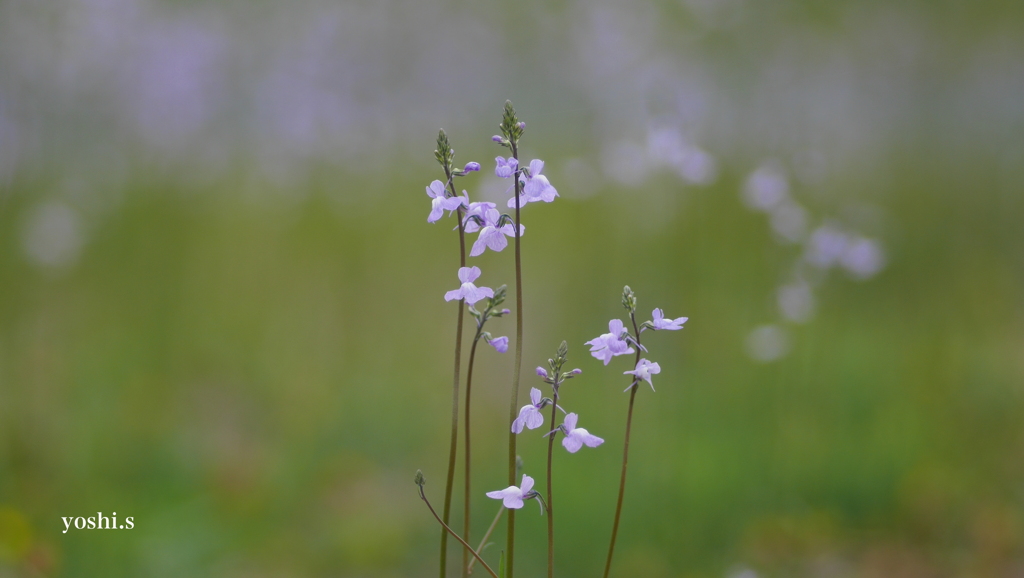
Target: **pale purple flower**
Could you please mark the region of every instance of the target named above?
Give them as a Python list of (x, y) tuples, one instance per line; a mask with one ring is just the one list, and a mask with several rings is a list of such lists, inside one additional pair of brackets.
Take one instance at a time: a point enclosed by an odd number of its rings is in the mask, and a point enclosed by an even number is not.
[(543, 425), (543, 416), (540, 411), (543, 407), (542, 400), (542, 392), (536, 388), (531, 388), (530, 396), (532, 403), (522, 407), (518, 416), (513, 422), (511, 428), (512, 433), (520, 434), (523, 430), (524, 426), (528, 429), (535, 429)]
[[(496, 209), (487, 209), (484, 213), (483, 219), (485, 226), (480, 229), (478, 237), (472, 248), (470, 256), (477, 256), (481, 254), (488, 248), (496, 252), (502, 251), (507, 245), (507, 241), (506, 236), (515, 236), (515, 228), (513, 224), (507, 223), (499, 228), (497, 224), (501, 216)], [(525, 226), (520, 224), (520, 237), (525, 233)]]
[[(550, 183), (545, 175), (541, 174), (544, 166), (544, 161), (535, 158), (530, 164), (527, 175), (523, 181), (522, 197), (519, 201), (520, 206), (536, 201), (552, 202), (558, 195), (557, 191)], [(508, 207), (513, 209), (516, 205), (516, 198), (514, 197), (508, 201)]]
[(473, 283), (481, 274), (479, 267), (462, 267), (459, 269), (458, 276), (462, 284), (460, 288), (455, 290), (449, 291), (445, 294), (445, 300), (449, 301), (457, 299), (464, 299), (467, 304), (472, 305), (486, 297), (493, 297), (494, 294), (492, 289), (487, 287), (476, 287)]
[(689, 319), (686, 317), (682, 317), (674, 319), (665, 319), (662, 309), (658, 308), (652, 312), (653, 319), (652, 323), (655, 330), (678, 330), (682, 329), (682, 325)]
[(519, 509), (523, 507), (525, 499), (529, 499), (535, 497), (536, 493), (532, 491), (534, 484), (533, 478), (524, 473), (520, 487), (510, 486), (503, 490), (494, 491), (486, 493), (487, 497), (502, 500), (505, 508), (512, 509)]
[(442, 218), (444, 210), (454, 211), (463, 204), (464, 198), (458, 197), (446, 198), (445, 184), (438, 180), (434, 180), (426, 189), (426, 194), (432, 198), (432, 209), (427, 220), (430, 224)]
[(627, 388), (627, 390), (641, 380), (647, 381), (654, 391), (653, 384), (651, 380), (651, 375), (660, 373), (660, 365), (655, 362), (650, 362), (643, 357), (637, 364), (635, 370), (623, 372), (626, 374), (630, 374), (635, 376), (634, 382)]
[(507, 352), (508, 348), (509, 340), (507, 336), (501, 336), (501, 337), (490, 339), (488, 342), (488, 344), (494, 347), (498, 353), (503, 353)]
[(595, 358), (603, 361), (606, 366), (614, 356), (633, 353), (634, 351), (627, 342), (620, 338), (624, 330), (624, 326), (622, 321), (618, 319), (614, 319), (609, 322), (609, 332), (585, 343), (591, 346), (590, 352)]
[(578, 415), (575, 413), (570, 413), (565, 416), (561, 429), (565, 435), (562, 441), (562, 445), (571, 453), (575, 453), (584, 445), (591, 447), (596, 447), (604, 443), (603, 439), (589, 433), (585, 428), (577, 428)]
[(501, 156), (495, 158), (496, 164), (495, 174), (502, 178), (507, 178), (512, 177), (518, 167), (518, 160), (513, 157), (509, 157), (507, 160)]
[(484, 221), (486, 211), (490, 209), (496, 209), (496, 204), (489, 202), (473, 202), (467, 204), (468, 208), (465, 214), (464, 223), (464, 231), (467, 233), (473, 233), (478, 231), (482, 226), (476, 220), (471, 218), (475, 216)]

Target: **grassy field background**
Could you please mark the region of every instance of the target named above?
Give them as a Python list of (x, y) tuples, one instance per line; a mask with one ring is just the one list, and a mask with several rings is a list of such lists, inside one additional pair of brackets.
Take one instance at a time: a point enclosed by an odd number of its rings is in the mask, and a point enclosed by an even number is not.
[[(869, 2), (828, 9), (791, 1), (757, 27), (758, 7), (738, 3), (739, 25), (705, 24), (698, 4), (646, 4), (640, 12), (656, 17), (661, 58), (697, 60), (733, 102), (693, 125), (682, 112), (664, 114), (657, 82), (639, 98), (598, 71), (570, 90), (555, 80), (573, 74), (557, 56), (559, 25), (576, 20), (580, 5), (526, 6), (522, 33), (491, 37), (473, 22), (499, 16), (482, 7), (437, 6), (451, 17), (434, 33), (402, 39), (400, 32), (420, 29), (399, 5), (361, 8), (399, 53), (359, 53), (353, 116), (375, 95), (374, 122), (354, 121), (355, 141), (296, 150), (280, 142), (285, 169), (248, 151), (248, 134), (220, 116), (194, 132), (140, 136), (127, 125), (100, 126), (108, 105), (43, 92), (46, 83), (27, 73), (29, 39), (7, 36), (0, 46), (9, 74), (0, 83), (0, 114), (35, 139), (9, 140), (0, 181), (0, 576), (435, 576), (437, 528), (417, 496), (412, 475), (421, 468), (435, 507), (444, 499), (455, 307), (441, 298), (456, 285), (457, 241), (450, 218), (429, 226), (424, 186), (441, 174), (431, 160), (437, 126), (448, 128), (459, 162), (480, 161), (485, 170), (457, 182), (475, 199), (505, 199), (491, 159), (504, 151), (489, 141), (505, 97), (514, 99), (527, 126), (525, 158), (541, 157), (561, 199), (525, 208), (523, 398), (538, 381), (531, 371), (567, 340), (570, 365), (584, 370), (562, 393), (605, 446), (555, 455), (559, 576), (595, 576), (601, 571), (613, 514), (626, 405), (625, 357), (603, 367), (583, 345), (621, 316), (622, 285), (635, 289), (645, 320), (654, 306), (690, 319), (683, 331), (644, 336), (663, 373), (638, 394), (630, 475), (615, 567), (617, 576), (1011, 577), (1024, 575), (1024, 161), (1019, 6), (919, 4), (893, 15)], [(863, 279), (836, 267), (814, 278), (814, 311), (798, 323), (780, 314), (776, 298), (807, 246), (782, 240), (765, 215), (744, 203), (750, 175), (761, 166), (776, 167), (807, 214), (806, 233), (830, 222), (876, 239), (885, 267)], [(497, 506), (482, 493), (503, 487), (511, 355), (481, 349), (474, 383), (475, 535), (480, 536)], [(650, 160), (649, 136), (669, 125), (714, 155), (714, 177), (696, 182)], [(857, 90), (813, 91), (801, 62), (823, 42), (855, 62)], [(518, 517), (517, 569), (524, 577), (544, 570), (545, 521), (530, 504)], [(432, 76), (418, 105), (402, 59), (416, 48), (453, 61), (451, 94)], [(864, 13), (897, 38), (926, 38), (906, 63), (858, 43)], [(746, 32), (795, 57), (793, 78), (745, 84), (762, 63)], [(62, 518), (99, 512), (135, 517), (132, 531), (63, 531)], [(482, 58), (510, 50), (509, 77), (493, 72), (476, 81), (459, 71), (474, 46)], [(511, 251), (476, 258), (484, 285), (514, 284)], [(536, 430), (519, 438), (526, 472), (541, 480), (546, 446)], [(770, 324), (787, 340), (776, 359), (759, 361), (751, 332)], [(911, 80), (898, 91), (868, 73), (889, 67)], [(806, 151), (821, 153), (827, 171), (804, 179)], [(151, 5), (177, 18), (218, 5)], [(30, 23), (42, 18), (15, 1), (0, 8)], [(515, 337), (514, 316), (490, 322), (492, 333)], [(835, 89), (828, 62), (806, 74)], [(325, 51), (346, 58), (355, 40)], [(500, 529), (487, 555), (495, 561), (503, 540)]]

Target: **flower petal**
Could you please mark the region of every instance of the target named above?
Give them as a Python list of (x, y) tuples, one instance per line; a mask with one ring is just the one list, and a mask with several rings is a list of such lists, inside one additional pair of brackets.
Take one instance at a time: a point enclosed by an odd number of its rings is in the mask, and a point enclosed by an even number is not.
[(521, 493), (524, 495), (530, 492), (534, 485), (534, 479), (526, 474), (523, 474), (521, 483), (520, 488)]

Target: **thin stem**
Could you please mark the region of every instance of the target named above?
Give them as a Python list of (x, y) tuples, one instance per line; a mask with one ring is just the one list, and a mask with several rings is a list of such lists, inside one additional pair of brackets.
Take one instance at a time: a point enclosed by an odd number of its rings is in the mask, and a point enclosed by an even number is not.
[[(553, 445), (557, 432), (553, 432), (549, 437), (547, 460), (547, 505), (548, 515), (547, 519), (548, 533), (548, 578), (553, 578), (554, 557), (553, 550), (553, 508), (552, 481), (552, 465)], [(551, 421), (551, 427), (555, 429), (555, 422), (557, 415), (556, 411), (558, 400), (558, 390), (557, 385), (553, 388), (553, 397)]]
[(462, 544), (464, 548), (472, 552), (484, 567), (494, 578), (498, 578), (498, 575), (476, 554), (465, 540), (464, 540), (457, 534), (444, 522), (438, 516), (425, 496), (422, 486), (420, 486), (419, 490), (421, 498), (424, 501), (435, 518), (442, 526), (445, 531), (445, 536), (449, 533), (457, 539)]
[[(609, 550), (603, 577), (608, 578), (612, 560), (622, 508), (627, 470), (631, 424), (635, 397), (640, 384), (635, 382), (630, 394), (623, 454), (623, 461), (617, 502)], [(639, 363), (641, 354), (640, 343), (640, 334), (635, 319), (635, 314), (631, 311), (630, 315), (635, 334), (637, 346), (634, 366)]]
[[(477, 332), (472, 345), (468, 364), (466, 390), (464, 425), (464, 445), (465, 449), (464, 456), (464, 522), (463, 533), (466, 540), (470, 540), (471, 512), (471, 494), (470, 489), (471, 479), (470, 426), (470, 413), (471, 389), (476, 349), (481, 335), (482, 324), (478, 324)], [(469, 577), (469, 553), (463, 550), (462, 577)]]
[[(452, 417), (449, 460), (443, 510), (443, 525), (447, 526), (450, 516), (451, 501), (455, 470), (458, 432), (458, 411), (461, 356), (463, 326), (465, 305), (464, 300), (460, 299), (458, 303), (458, 310), (455, 352), (452, 403)], [(460, 267), (466, 267), (466, 257), (464, 215), (464, 210), (461, 205), (457, 210), (460, 250)], [(440, 578), (445, 578), (447, 558), (447, 532), (442, 531), (440, 547), (440, 567), (439, 574)], [(452, 196), (456, 196), (452, 175), (449, 166), (444, 166), (447, 180)]]
[[(481, 553), (488, 539), (499, 521), (502, 514), (505, 510), (504, 506), (499, 506), (499, 509), (496, 515), (488, 529), (485, 533), (476, 551), (476, 554)], [(470, 575), (472, 572), (472, 567), (476, 560), (476, 558), (470, 560), (467, 569)]]
[[(516, 301), (516, 349), (513, 376), (509, 423), (515, 420), (518, 408), (518, 396), (523, 339), (523, 306), (520, 227), (520, 187), (519, 178), (520, 170), (518, 166), (513, 175), (515, 195), (515, 222), (514, 226)], [(507, 555), (506, 578), (513, 578), (515, 526), (515, 510), (509, 510), (507, 526)], [(508, 446), (508, 480), (510, 486), (515, 485), (516, 467), (516, 434), (510, 430)], [(517, 142), (513, 138), (510, 143), (513, 157), (518, 160)]]

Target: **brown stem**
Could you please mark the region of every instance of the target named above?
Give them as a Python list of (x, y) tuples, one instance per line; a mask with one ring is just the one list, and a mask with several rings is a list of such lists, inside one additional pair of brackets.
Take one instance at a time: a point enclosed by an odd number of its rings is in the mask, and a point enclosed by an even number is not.
[[(471, 512), (471, 497), (470, 486), (471, 482), (470, 423), (470, 409), (471, 391), (475, 354), (481, 333), (479, 325), (477, 333), (472, 345), (468, 363), (464, 423), (464, 445), (465, 449), (464, 458), (464, 526), (463, 533), (466, 540), (470, 540)], [(468, 577), (470, 564), (468, 551), (463, 550), (462, 577)]]
[[(609, 550), (603, 577), (608, 578), (619, 525), (626, 481), (631, 425), (635, 397), (639, 386), (638, 379), (634, 379), (634, 383), (630, 394), (623, 454), (623, 459), (618, 496)], [(641, 354), (640, 343), (640, 334), (635, 319), (635, 315), (632, 311), (630, 315), (634, 329), (636, 340), (636, 355), (634, 366), (639, 363)]]
[(498, 578), (498, 575), (476, 554), (465, 540), (464, 540), (457, 534), (444, 522), (438, 516), (425, 496), (422, 486), (420, 486), (419, 490), (421, 498), (426, 504), (437, 521), (441, 524), (446, 535), (449, 533), (457, 539), (462, 544), (464, 548), (470, 551), (480, 562), (484, 567), (494, 578)]
[[(548, 515), (547, 519), (548, 533), (548, 578), (553, 578), (553, 507), (552, 484), (552, 466), (553, 444), (558, 431), (554, 431), (549, 437), (547, 460), (547, 485), (546, 489), (547, 497), (547, 511)], [(556, 385), (553, 389), (553, 397), (551, 421), (551, 427), (555, 429), (556, 412), (558, 399), (558, 390)], [(558, 377), (556, 374), (556, 381)]]
[[(523, 333), (523, 310), (520, 223), (520, 187), (519, 178), (520, 170), (518, 166), (513, 175), (515, 195), (515, 222), (514, 226), (516, 301), (516, 349), (513, 373), (509, 425), (515, 420), (518, 408), (518, 395), (522, 355)], [(507, 527), (507, 553), (506, 578), (513, 578), (515, 526), (515, 511), (509, 509)], [(516, 434), (510, 430), (508, 446), (508, 478), (510, 486), (515, 485), (516, 467)], [(513, 156), (518, 161), (517, 144), (513, 138), (510, 143)]]
[[(454, 366), (452, 406), (452, 417), (449, 460), (443, 510), (443, 525), (447, 526), (450, 516), (451, 499), (454, 480), (457, 447), (459, 390), (463, 325), (465, 304), (463, 298), (458, 301), (458, 311)], [(466, 257), (464, 215), (464, 210), (461, 205), (457, 211), (460, 247), (460, 267), (466, 267)], [(447, 532), (442, 531), (440, 547), (440, 578), (445, 578), (447, 557)], [(452, 197), (456, 196), (452, 175), (450, 170), (446, 165), (445, 170)]]

